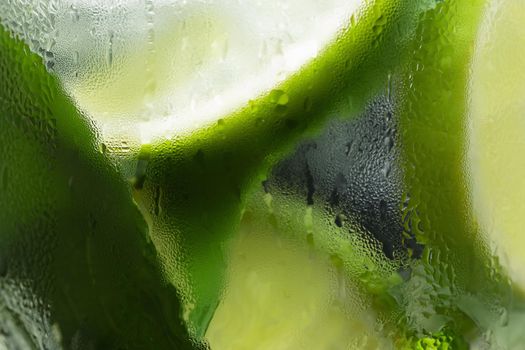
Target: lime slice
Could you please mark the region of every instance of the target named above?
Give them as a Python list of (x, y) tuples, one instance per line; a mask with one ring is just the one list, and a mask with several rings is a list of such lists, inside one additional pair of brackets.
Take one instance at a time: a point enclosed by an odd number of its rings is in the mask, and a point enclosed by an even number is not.
[[(230, 275), (226, 283), (227, 291), (216, 311), (208, 329), (206, 337), (212, 349), (304, 349), (307, 345), (317, 349), (336, 348), (347, 348), (351, 345), (360, 345), (358, 349), (389, 349), (388, 340), (381, 337), (374, 329), (373, 311), (368, 310), (368, 314), (356, 306), (351, 313), (338, 302), (349, 303), (348, 299), (338, 297), (337, 293), (341, 287), (337, 286), (336, 270), (328, 259), (324, 259), (292, 243), (283, 241), (279, 233), (269, 232), (244, 224), (241, 228), (239, 242), (232, 248), (234, 253)], [(353, 301), (353, 306), (359, 302)]]
[[(521, 103), (514, 86), (506, 93), (495, 92), (499, 74), (489, 68), (507, 57), (504, 53), (510, 49), (494, 41), (497, 37), (484, 41), (488, 48), (499, 47), (492, 52), (491, 59), (482, 59), (484, 49), (474, 49), (478, 36), (486, 37), (487, 30), (480, 30), (484, 16), (495, 18), (487, 8), (488, 1), (443, 1), (424, 18), (418, 31), (414, 54), (404, 74), (404, 88), (401, 103), (400, 128), (406, 193), (403, 214), (406, 234), (417, 239), (424, 247), (422, 257), (414, 263), (415, 277), (408, 281), (401, 296), (405, 304), (408, 323), (417, 335), (434, 333), (447, 328), (469, 341), (478, 336), (490, 338), (490, 334), (481, 336), (484, 332), (506, 324), (511, 295), (506, 273), (493, 253), (485, 232), (495, 218), (495, 208), (504, 204), (506, 194), (495, 194), (499, 189), (496, 182), (492, 183), (485, 179), (497, 180), (494, 174), (507, 164), (507, 158), (494, 157), (494, 149), (510, 151), (505, 140), (509, 137), (493, 133), (489, 121), (493, 116), (487, 107), (500, 110), (501, 103)], [(512, 219), (499, 215), (498, 220)], [(522, 13), (515, 9), (505, 13)], [(499, 130), (511, 131), (506, 125)], [(504, 21), (503, 29), (511, 25)], [(486, 23), (500, 23), (489, 19)], [(511, 171), (504, 174), (512, 177)]]
[(470, 187), (474, 210), (483, 234), (491, 241), (497, 254), (514, 282), (521, 290), (525, 290), (525, 236), (524, 232), (525, 226), (525, 138), (525, 67), (521, 58), (525, 53), (525, 29), (523, 25), (525, 18), (525, 3), (521, 1), (492, 1), (477, 41), (472, 67), (470, 90), (468, 136), (469, 140), (468, 157), (468, 165), (470, 173)]
[[(213, 349), (301, 349), (303, 340), (307, 344), (317, 344), (316, 348), (325, 348), (327, 339), (335, 345), (351, 337), (347, 329), (355, 330), (358, 335), (369, 327), (357, 326), (351, 322), (337, 305), (328, 305), (331, 296), (330, 281), (330, 268), (327, 263), (308, 255), (308, 250), (302, 251), (292, 244), (280, 244), (276, 234), (269, 238), (256, 229), (248, 232), (246, 227), (241, 227), (241, 237), (237, 245), (233, 247), (235, 256), (232, 261), (231, 278), (227, 281), (228, 291), (216, 311), (207, 333), (207, 338)], [(317, 325), (322, 325), (327, 329), (320, 329)]]
[(380, 325), (378, 314), (371, 304), (370, 296), (360, 288), (360, 280), (367, 272), (386, 279), (395, 271), (394, 266), (378, 256), (376, 247), (355, 241), (358, 234), (349, 238), (347, 231), (332, 224), (332, 220), (327, 220), (324, 208), (306, 207), (303, 200), (278, 194), (274, 196), (259, 193), (251, 199), (240, 226), (240, 233), (232, 246), (224, 293), (206, 333), (206, 338), (212, 349), (302, 349), (306, 348), (325, 349), (393, 349), (393, 339), (388, 338), (383, 330), (389, 328)]
[(124, 131), (140, 131), (143, 139), (163, 135), (167, 129), (174, 129), (178, 132), (190, 130), (220, 118), (283, 81), (318, 54), (348, 24), (350, 17), (364, 4), (363, 0), (328, 0), (322, 1), (286, 0), (277, 2), (224, 0), (220, 1), (205, 1), (151, 0), (143, 2), (123, 1), (116, 5), (102, 1), (68, 0), (55, 4), (55, 9), (46, 9), (44, 18), (36, 12), (27, 11), (23, 1), (15, 0), (7, 4), (0, 5), (1, 18), (7, 27), (33, 45), (35, 50), (52, 57), (51, 66), (79, 107), (97, 121), (106, 136), (120, 135)]

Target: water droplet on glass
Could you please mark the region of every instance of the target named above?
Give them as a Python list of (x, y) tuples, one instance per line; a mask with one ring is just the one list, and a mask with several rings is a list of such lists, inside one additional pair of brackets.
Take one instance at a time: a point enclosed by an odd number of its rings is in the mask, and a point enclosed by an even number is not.
[(346, 219), (345, 215), (343, 214), (337, 214), (334, 221), (337, 227), (341, 227), (343, 226)]
[(259, 108), (257, 104), (254, 100), (249, 100), (248, 102), (248, 106), (250, 110), (252, 113), (256, 113), (257, 112)]
[(107, 147), (105, 143), (100, 143), (99, 148), (99, 152), (102, 154), (106, 154), (107, 150)]
[(343, 260), (338, 255), (334, 254), (330, 256), (330, 260), (333, 266), (339, 269), (340, 268), (342, 268), (344, 264)]
[(114, 35), (113, 31), (110, 31), (109, 34), (109, 41), (107, 51), (106, 59), (109, 66), (111, 66), (113, 62), (113, 47)]
[[(387, 100), (388, 102), (392, 102), (392, 74), (390, 73), (388, 74), (387, 85), (387, 92), (386, 90)], [(386, 120), (389, 121), (389, 119)]]
[(308, 245), (312, 247), (313, 245), (314, 247), (314, 237), (312, 233), (308, 233), (306, 236), (306, 240)]
[(44, 59), (46, 68), (48, 71), (53, 71), (55, 64), (55, 60), (54, 55), (52, 52), (48, 51), (46, 51), (44, 55)]
[(160, 187), (156, 187), (155, 189), (154, 196), (154, 206), (153, 210), (155, 215), (158, 216), (161, 212), (161, 206), (162, 190)]
[(271, 101), (279, 106), (285, 106), (287, 105), (289, 101), (289, 97), (284, 91), (280, 90), (272, 90), (270, 94), (270, 97)]
[(73, 22), (78, 22), (79, 20), (79, 12), (75, 5), (71, 5), (70, 8), (70, 12), (71, 18)]
[(354, 141), (349, 141), (351, 142), (346, 143), (345, 148), (345, 155), (348, 156), (352, 152), (354, 144)]
[(381, 170), (381, 172), (385, 178), (388, 178), (390, 174), (392, 167), (391, 163), (389, 161), (385, 161), (385, 163)]
[(304, 103), (303, 107), (306, 112), (307, 110), (307, 112), (311, 110), (312, 106), (312, 102), (310, 98), (308, 97), (306, 97)]
[(74, 51), (73, 56), (73, 64), (76, 66), (80, 65), (79, 64), (79, 58), (80, 56), (78, 51)]
[(502, 327), (506, 327), (508, 325), (509, 321), (509, 314), (507, 308), (503, 307), (502, 307), (498, 310), (499, 318), (499, 323)]
[(130, 147), (128, 143), (126, 141), (122, 141), (120, 145), (119, 150), (124, 153), (126, 153), (130, 151)]
[(392, 137), (390, 136), (386, 136), (383, 141), (387, 151), (390, 152), (392, 149), (394, 145), (394, 141)]

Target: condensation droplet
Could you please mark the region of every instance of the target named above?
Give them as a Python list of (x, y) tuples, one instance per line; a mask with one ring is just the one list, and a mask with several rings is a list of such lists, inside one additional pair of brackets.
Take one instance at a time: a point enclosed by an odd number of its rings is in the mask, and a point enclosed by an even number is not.
[(346, 143), (345, 148), (345, 155), (348, 156), (349, 156), (353, 149), (354, 143), (354, 141), (349, 141), (351, 142)]
[(130, 147), (128, 143), (126, 141), (122, 141), (120, 145), (119, 150), (124, 153), (126, 153), (130, 151)]
[(304, 103), (303, 107), (305, 111), (309, 112), (312, 108), (312, 104), (313, 106), (311, 99), (308, 97), (306, 97)]
[(501, 307), (498, 311), (499, 318), (499, 322), (500, 326), (505, 327), (508, 325), (509, 321), (509, 314), (507, 308), (503, 307)]
[(79, 60), (80, 56), (79, 52), (75, 50), (73, 54), (73, 63), (76, 67), (77, 66), (79, 65), (80, 58)]
[(392, 149), (394, 145), (394, 141), (392, 137), (390, 136), (386, 136), (383, 141), (386, 148), (387, 152), (390, 152)]
[(44, 55), (44, 59), (46, 68), (48, 71), (53, 71), (55, 64), (55, 60), (54, 55), (52, 52), (48, 51), (46, 51)]
[(284, 91), (280, 90), (272, 90), (270, 94), (270, 97), (271, 101), (279, 106), (285, 106), (288, 104), (289, 100), (289, 96)]
[(381, 172), (385, 178), (388, 178), (391, 172), (392, 166), (392, 165), (389, 161), (385, 161), (384, 165), (381, 170)]
[(106, 154), (107, 152), (107, 147), (105, 143), (100, 143), (99, 146), (99, 152), (102, 154)]
[(70, 12), (71, 18), (73, 22), (78, 22), (79, 20), (79, 12), (75, 5), (71, 5), (70, 8)]
[(154, 193), (154, 206), (153, 210), (155, 215), (158, 216), (161, 212), (161, 207), (162, 191), (161, 187), (156, 187)]
[(114, 37), (114, 33), (113, 31), (109, 31), (109, 39), (106, 58), (108, 66), (112, 66), (113, 60), (113, 51)]
[(337, 227), (341, 227), (343, 226), (346, 219), (345, 215), (343, 214), (337, 214), (334, 221)]

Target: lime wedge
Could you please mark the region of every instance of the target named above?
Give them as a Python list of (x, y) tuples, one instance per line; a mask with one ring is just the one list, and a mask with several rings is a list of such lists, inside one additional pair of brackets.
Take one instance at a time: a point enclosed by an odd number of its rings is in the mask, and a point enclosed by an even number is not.
[[(400, 130), (403, 158), (405, 193), (405, 202), (402, 209), (406, 236), (415, 238), (424, 248), (422, 255), (413, 265), (414, 277), (406, 283), (401, 298), (406, 306), (406, 317), (410, 327), (418, 336), (449, 329), (470, 343), (474, 339), (491, 338), (491, 330), (507, 323), (511, 292), (505, 270), (494, 255), (486, 233), (489, 227), (508, 227), (501, 222), (508, 219), (514, 222), (519, 218), (517, 205), (511, 216), (502, 216), (506, 211), (507, 192), (498, 192), (502, 177), (496, 178), (495, 173), (508, 176), (507, 182), (514, 178), (507, 161), (520, 155), (506, 143), (515, 131), (502, 120), (496, 122), (501, 132), (495, 134), (490, 122), (495, 116), (492, 111), (509, 111), (505, 104), (523, 103), (516, 90), (523, 81), (518, 78), (517, 64), (507, 63), (507, 53), (515, 51), (497, 42), (509, 33), (487, 36), (487, 27), (500, 23), (493, 15), (494, 6), (488, 1), (440, 1), (435, 10), (425, 16), (418, 31), (414, 53), (405, 72), (401, 99)], [(499, 73), (492, 69), (504, 60), (513, 73)], [(501, 93), (505, 74), (516, 83)], [(504, 189), (520, 191), (519, 181), (518, 177)], [(521, 15), (515, 3), (506, 14)], [(508, 28), (514, 22), (501, 18), (502, 28)], [(495, 157), (495, 150), (508, 153)], [(502, 226), (492, 224), (497, 217)], [(485, 17), (489, 19), (481, 26)]]
[(367, 272), (386, 279), (396, 270), (385, 259), (374, 255), (378, 251), (371, 244), (365, 249), (365, 242), (358, 242), (358, 234), (350, 238), (345, 230), (335, 226), (331, 220), (326, 220), (323, 208), (315, 207), (305, 207), (303, 200), (285, 195), (257, 193), (251, 200), (241, 222), (240, 233), (232, 245), (224, 293), (207, 330), (206, 337), (212, 349), (302, 349), (306, 348), (323, 349), (393, 349), (393, 340), (387, 336), (386, 327), (380, 325), (380, 310), (375, 310), (371, 303), (370, 296), (360, 288), (361, 279)]
[[(308, 345), (316, 349), (337, 348), (362, 340), (367, 346), (360, 349), (376, 349), (379, 336), (373, 333), (373, 317), (356, 308), (351, 316), (344, 312), (344, 307), (333, 300), (337, 295), (338, 287), (334, 285), (335, 268), (328, 261), (293, 243), (281, 240), (280, 234), (244, 224), (241, 228), (241, 235), (233, 250), (231, 276), (226, 282), (227, 290), (216, 311), (207, 332), (207, 339), (213, 349), (303, 349)], [(342, 298), (340, 302), (349, 302)]]
[(470, 175), (470, 187), (474, 210), (482, 232), (491, 243), (513, 281), (521, 290), (525, 290), (525, 199), (525, 66), (522, 58), (525, 53), (525, 3), (521, 1), (492, 1), (477, 41), (472, 67), (470, 90), (468, 136), (469, 140), (468, 155), (468, 164)]

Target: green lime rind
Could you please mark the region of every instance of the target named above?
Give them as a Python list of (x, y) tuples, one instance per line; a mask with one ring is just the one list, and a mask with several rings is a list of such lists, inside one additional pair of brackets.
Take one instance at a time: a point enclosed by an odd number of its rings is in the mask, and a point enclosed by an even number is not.
[(0, 202), (0, 295), (3, 317), (11, 323), (1, 325), (8, 334), (18, 334), (23, 338), (5, 336), (7, 344), (37, 348), (72, 348), (79, 347), (145, 349), (191, 349), (198, 346), (191, 343), (181, 318), (178, 294), (174, 287), (163, 282), (156, 259), (155, 248), (148, 237), (147, 225), (131, 199), (129, 188), (107, 158), (98, 152), (97, 139), (93, 129), (62, 92), (55, 78), (46, 71), (40, 57), (31, 53), (25, 45), (0, 27), (0, 166), (2, 170), (2, 198)]
[(435, 333), (446, 327), (468, 340), (498, 324), (509, 303), (510, 290), (507, 278), (481, 235), (473, 215), (467, 188), (467, 173), (465, 165), (466, 138), (465, 134), (468, 96), (469, 71), (478, 30), (486, 1), (443, 1), (425, 15), (419, 27), (408, 65), (401, 74), (403, 85), (400, 89), (400, 140), (402, 149), (405, 192), (405, 204), (402, 209), (406, 235), (414, 238), (425, 247), (421, 259), (414, 260), (412, 277), (398, 293), (399, 302), (405, 309), (405, 319), (410, 330), (419, 337)]

